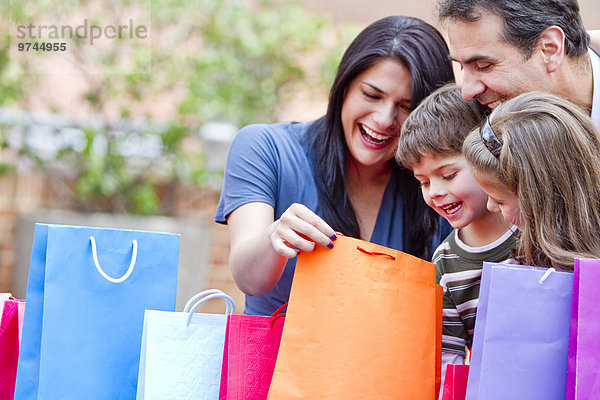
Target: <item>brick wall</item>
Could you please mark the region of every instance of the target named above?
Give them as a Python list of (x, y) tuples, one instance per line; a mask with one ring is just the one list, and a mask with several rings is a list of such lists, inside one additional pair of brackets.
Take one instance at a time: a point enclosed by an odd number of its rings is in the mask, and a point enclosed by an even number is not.
[[(26, 172), (0, 175), (0, 292), (13, 292), (13, 275), (16, 263), (16, 223), (19, 216), (28, 214), (40, 209), (69, 209), (69, 198), (71, 190), (68, 183), (62, 180), (50, 177), (42, 173), (30, 170)], [(213, 222), (213, 217), (218, 199), (218, 191), (189, 186), (179, 186), (174, 189), (174, 216), (204, 223), (211, 228), (211, 246), (207, 288), (218, 288), (232, 296), (236, 304), (237, 314), (243, 311), (243, 295), (236, 286), (230, 274), (228, 264), (229, 244), (227, 227)], [(204, 312), (224, 312), (224, 305), (216, 301), (205, 305), (198, 310)]]

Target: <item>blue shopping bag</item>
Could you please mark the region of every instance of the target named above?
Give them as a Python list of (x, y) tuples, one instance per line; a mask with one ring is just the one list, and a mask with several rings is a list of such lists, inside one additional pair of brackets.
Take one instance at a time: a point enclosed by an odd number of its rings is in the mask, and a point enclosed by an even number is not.
[(565, 398), (573, 274), (566, 271), (526, 266), (485, 262), (483, 267), (467, 387), (466, 400), (482, 399), (489, 400), (501, 399), (556, 400)]
[[(219, 400), (219, 394), (228, 316), (235, 312), (235, 306), (231, 297), (217, 289), (210, 289), (193, 296), (185, 306), (183, 312), (170, 312), (147, 310), (145, 315), (141, 351), (137, 396), (137, 400)], [(225, 314), (194, 313), (197, 307), (204, 302), (216, 298), (223, 298), (227, 304)]]
[(26, 299), (27, 299), (17, 373), (15, 399), (130, 399), (135, 398), (140, 347), (145, 309), (175, 310), (179, 246), (179, 235), (164, 233), (55, 225), (36, 224), (34, 236)]

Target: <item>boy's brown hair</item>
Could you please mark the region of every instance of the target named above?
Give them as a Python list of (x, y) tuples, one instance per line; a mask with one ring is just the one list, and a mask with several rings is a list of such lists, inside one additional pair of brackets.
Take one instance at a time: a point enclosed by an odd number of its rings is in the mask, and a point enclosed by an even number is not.
[(484, 114), (487, 107), (482, 106), (475, 100), (468, 102), (462, 99), (460, 87), (453, 83), (439, 88), (423, 100), (408, 117), (403, 125), (395, 158), (397, 162), (410, 169), (420, 163), (422, 156), (448, 156), (461, 154), (463, 142), (469, 133), (480, 125), (484, 118)]

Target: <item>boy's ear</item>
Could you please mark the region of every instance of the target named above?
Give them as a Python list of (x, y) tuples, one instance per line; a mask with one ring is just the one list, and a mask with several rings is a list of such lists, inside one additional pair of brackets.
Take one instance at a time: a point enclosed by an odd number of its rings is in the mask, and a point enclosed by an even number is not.
[(540, 53), (540, 55), (548, 73), (553, 73), (559, 68), (563, 61), (565, 54), (564, 42), (565, 36), (562, 28), (555, 25), (552, 25), (544, 30), (540, 36), (538, 44)]

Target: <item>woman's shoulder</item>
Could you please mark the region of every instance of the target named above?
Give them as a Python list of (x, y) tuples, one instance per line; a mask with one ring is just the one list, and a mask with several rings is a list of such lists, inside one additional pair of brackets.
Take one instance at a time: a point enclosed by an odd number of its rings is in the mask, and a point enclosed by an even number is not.
[(284, 123), (264, 124), (253, 124), (245, 126), (239, 131), (234, 140), (253, 141), (284, 142), (297, 141), (301, 140), (306, 136), (306, 132), (310, 129), (313, 123), (311, 122), (282, 122)]

